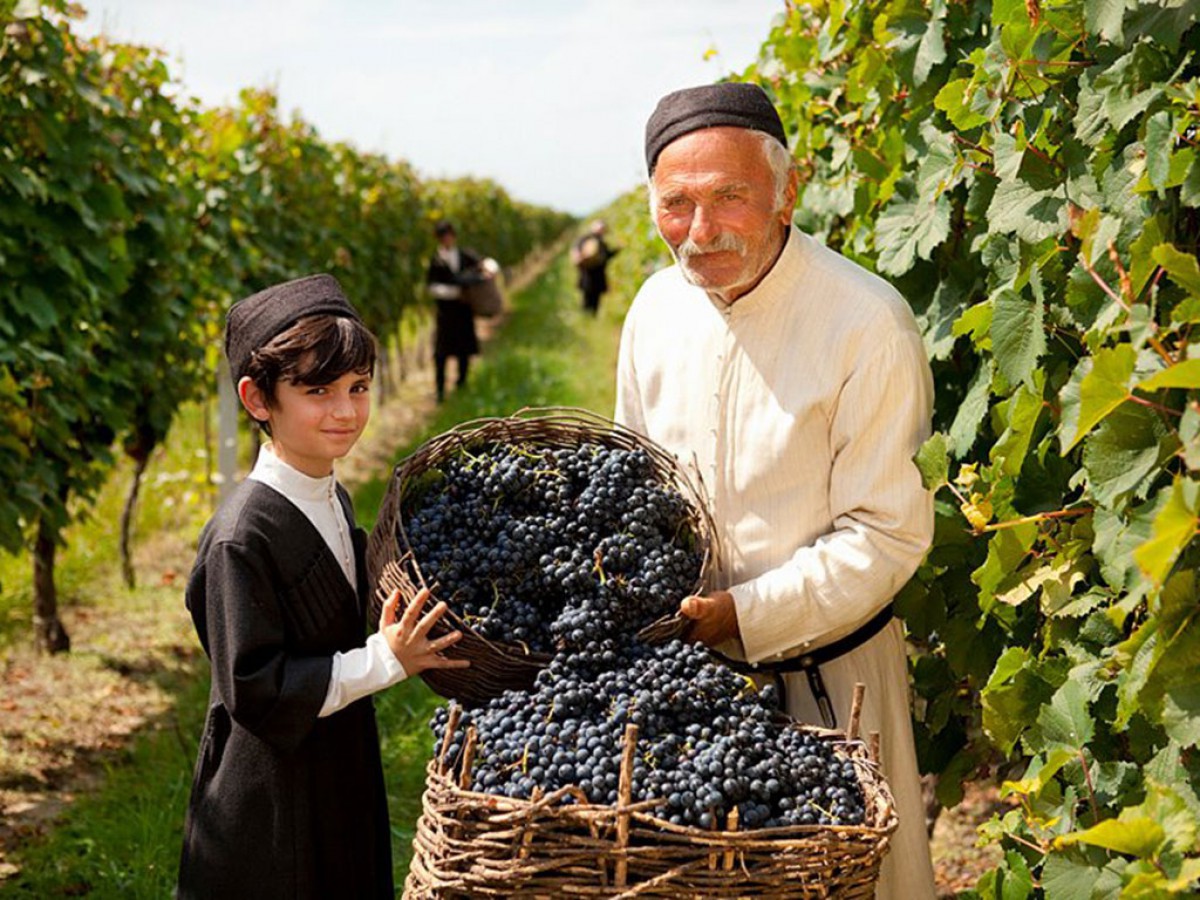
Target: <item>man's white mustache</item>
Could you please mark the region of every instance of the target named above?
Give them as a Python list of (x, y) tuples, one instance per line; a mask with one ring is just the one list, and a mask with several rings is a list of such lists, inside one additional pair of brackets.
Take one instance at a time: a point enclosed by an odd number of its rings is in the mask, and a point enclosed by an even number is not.
[(730, 252), (745, 253), (745, 242), (738, 235), (731, 233), (721, 233), (711, 241), (702, 245), (698, 244), (689, 237), (684, 240), (676, 249), (677, 258), (686, 259), (695, 256), (718, 252)]

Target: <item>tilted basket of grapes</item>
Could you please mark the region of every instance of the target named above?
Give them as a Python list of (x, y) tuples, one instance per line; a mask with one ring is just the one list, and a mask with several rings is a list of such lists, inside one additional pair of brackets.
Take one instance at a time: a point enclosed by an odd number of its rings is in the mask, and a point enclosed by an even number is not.
[(695, 486), (670, 454), (639, 434), (584, 409), (525, 409), (511, 416), (465, 422), (425, 442), (395, 467), (367, 548), (375, 618), (387, 593), (398, 588), (406, 605), (423, 586), (450, 608), (434, 634), (457, 628), (465, 635), (450, 654), (470, 660), (470, 668), (430, 670), (422, 675), (438, 694), (470, 704), (484, 702), (509, 688), (528, 689), (556, 651), (604, 637), (598, 630), (619, 611), (622, 627), (633, 632), (647, 627), (668, 637), (677, 626), (678, 600), (699, 588), (715, 558), (711, 522)]
[[(655, 682), (726, 695), (714, 714), (733, 727), (697, 725), (704, 709), (684, 696), (649, 701), (642, 713), (589, 717), (585, 704), (564, 717), (556, 712), (558, 698), (569, 691), (572, 675), (539, 676), (539, 691), (473, 710), (443, 709), (435, 723), (436, 749), (431, 761), (404, 894), (406, 899), (489, 897), (843, 898), (870, 900), (897, 821), (893, 800), (876, 762), (878, 745), (857, 740), (858, 714), (853, 711), (846, 734), (776, 719), (762, 703), (730, 696), (720, 680), (739, 677), (721, 665), (697, 661), (704, 651), (677, 642), (642, 649), (640, 658), (620, 664), (621, 676), (602, 680), (599, 691), (607, 700)], [(669, 662), (682, 655), (682, 669)]]

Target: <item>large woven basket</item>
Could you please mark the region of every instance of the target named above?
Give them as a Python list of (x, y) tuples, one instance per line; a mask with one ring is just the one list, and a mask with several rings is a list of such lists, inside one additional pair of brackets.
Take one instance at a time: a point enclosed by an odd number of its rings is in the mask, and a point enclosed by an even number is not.
[[(406, 503), (419, 476), (460, 453), (486, 446), (521, 443), (554, 448), (574, 448), (586, 442), (623, 450), (643, 449), (649, 456), (659, 482), (676, 488), (688, 504), (688, 524), (704, 559), (694, 589), (699, 590), (717, 558), (711, 519), (698, 489), (672, 455), (648, 439), (612, 421), (585, 410), (570, 408), (529, 408), (508, 417), (467, 421), (425, 442), (395, 467), (368, 544), (367, 559), (370, 582), (373, 586), (371, 621), (377, 620), (384, 599), (394, 589), (399, 589), (405, 606), (422, 587), (429, 587), (437, 600), (436, 585), (429, 584), (421, 568), (421, 561), (413, 556), (405, 531)], [(528, 690), (539, 672), (552, 658), (517, 644), (490, 641), (470, 628), (451, 608), (432, 632), (435, 636), (456, 628), (464, 633), (449, 655), (470, 660), (470, 668), (429, 670), (421, 675), (439, 695), (475, 707), (510, 689)], [(655, 641), (677, 636), (681, 627), (677, 616), (667, 616), (643, 630), (643, 637)]]
[[(404, 895), (406, 899), (493, 897), (543, 898), (573, 896), (615, 898), (650, 897), (872, 900), (882, 861), (898, 822), (891, 793), (879, 770), (877, 741), (868, 746), (856, 739), (857, 717), (853, 715), (847, 733), (793, 725), (840, 741), (836, 754), (855, 763), (866, 802), (866, 820), (859, 826), (810, 826), (738, 831), (733, 815), (722, 831), (675, 826), (652, 814), (649, 803), (631, 803), (631, 769), (636, 746), (636, 725), (627, 727), (617, 806), (591, 804), (578, 788), (568, 787), (526, 801), (468, 791), (475, 733), (470, 731), (458, 767), (447, 763), (444, 750), (430, 762)], [(454, 733), (458, 710), (454, 708), (446, 735)]]

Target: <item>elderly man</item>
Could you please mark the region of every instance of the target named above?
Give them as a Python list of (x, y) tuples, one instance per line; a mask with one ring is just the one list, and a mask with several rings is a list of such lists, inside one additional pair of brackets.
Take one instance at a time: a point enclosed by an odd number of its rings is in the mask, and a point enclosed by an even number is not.
[(626, 317), (618, 362), (617, 419), (661, 444), (694, 469), (708, 496), (724, 560), (708, 593), (682, 601), (692, 636), (760, 667), (782, 671), (788, 712), (798, 720), (819, 723), (847, 716), (855, 682), (866, 684), (862, 730), (880, 732), (884, 771), (896, 797), (900, 821), (876, 896), (890, 900), (922, 900), (935, 894), (912, 736), (904, 636), (889, 603), (914, 571), (932, 539), (932, 502), (911, 459), (931, 427), (932, 381), (920, 334), (908, 305), (890, 285), (791, 226), (798, 184), (778, 112), (758, 86), (730, 83), (686, 89), (664, 96), (646, 124), (651, 214), (678, 263), (646, 280)]

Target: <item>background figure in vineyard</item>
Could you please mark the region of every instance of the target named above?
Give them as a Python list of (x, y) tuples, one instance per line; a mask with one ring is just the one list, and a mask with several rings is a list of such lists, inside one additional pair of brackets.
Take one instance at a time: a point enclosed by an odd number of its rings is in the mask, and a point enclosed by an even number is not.
[(437, 309), (434, 342), (435, 384), (438, 402), (444, 401), (447, 360), (453, 356), (457, 361), (457, 387), (463, 387), (467, 380), (470, 357), (479, 352), (473, 312), (463, 295), (463, 286), (482, 277), (480, 267), (481, 259), (475, 254), (458, 246), (456, 231), (452, 223), (442, 220), (434, 227), (438, 245), (429, 263), (426, 280), (430, 294), (436, 302)]
[(242, 405), (270, 436), (248, 478), (234, 490), (203, 530), (185, 599), (213, 672), (207, 718), (200, 744), (186, 820), (177, 897), (394, 897), (389, 823), (375, 715), (369, 695), (430, 667), (462, 667), (439, 654), (457, 640), (457, 632), (431, 642), (426, 635), (445, 610), (444, 604), (418, 619), (427, 596), (418, 596), (397, 621), (398, 591), (387, 598), (376, 633), (365, 639), (368, 592), (362, 530), (356, 528), (348, 494), (335, 478), (332, 465), (352, 449), (367, 421), (376, 343), (331, 276), (317, 275), (270, 287), (232, 306), (227, 319), (226, 352)]
[(587, 232), (574, 243), (571, 252), (571, 260), (578, 270), (578, 285), (582, 295), (583, 310), (597, 316), (601, 296), (608, 290), (608, 284), (606, 271), (609, 260), (619, 251), (609, 246), (604, 239), (606, 224), (601, 220), (595, 220), (590, 225)]
[(678, 264), (654, 275), (641, 287), (624, 324), (618, 368), (616, 419), (658, 442), (696, 470), (709, 498), (724, 563), (706, 595), (682, 601), (692, 637), (762, 667), (783, 669), (787, 711), (799, 721), (820, 724), (836, 712), (844, 728), (855, 682), (866, 683), (862, 730), (881, 733), (884, 771), (896, 796), (900, 824), (883, 867), (877, 897), (893, 900), (924, 900), (935, 895), (912, 732), (904, 635), (889, 606), (895, 593), (915, 571), (932, 538), (932, 501), (911, 458), (930, 430), (933, 379), (910, 307), (890, 285), (797, 230), (791, 223), (798, 185), (781, 120), (766, 94), (755, 85), (730, 83), (680, 90), (662, 98), (646, 125), (646, 148), (652, 217)]

